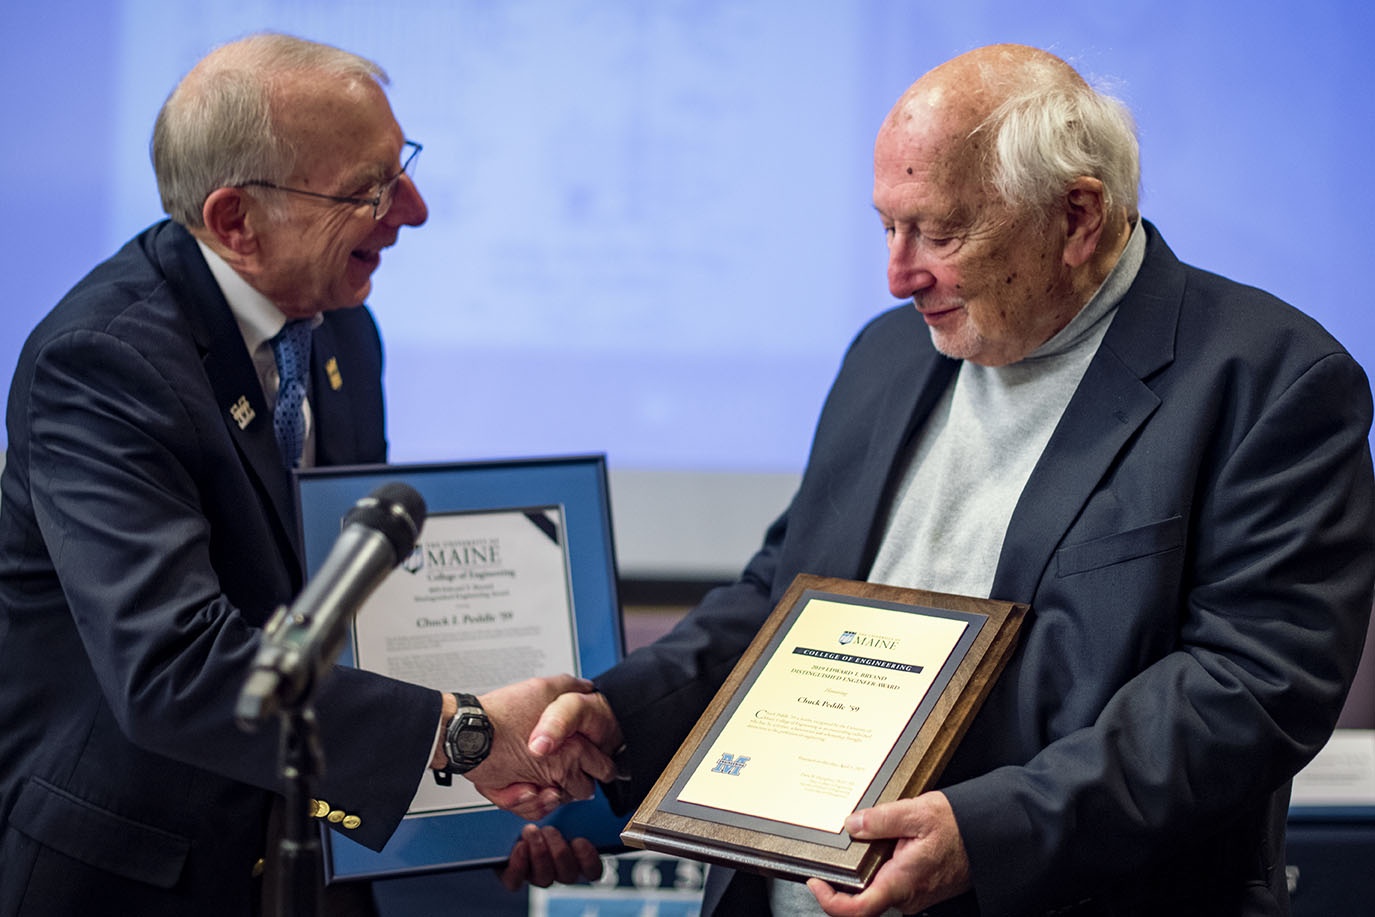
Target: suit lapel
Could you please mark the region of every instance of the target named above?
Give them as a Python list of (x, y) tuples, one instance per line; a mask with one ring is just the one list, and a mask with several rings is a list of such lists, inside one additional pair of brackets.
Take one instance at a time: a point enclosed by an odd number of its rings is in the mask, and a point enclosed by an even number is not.
[(1149, 223), (1146, 256), (1138, 275), (1121, 304), (1110, 328), (1024, 488), (1008, 526), (990, 597), (998, 600), (1030, 602), (1055, 549), (1130, 438), (1158, 407), (1159, 399), (1144, 380), (1171, 362), (1184, 284), (1183, 269)]
[(1128, 439), (1159, 405), (1158, 398), (1112, 355), (1100, 352), (1090, 365), (1078, 389), (1025, 486), (1009, 523), (990, 597), (1008, 601), (1030, 601), (1051, 554)]
[(202, 362), (224, 422), (249, 472), (267, 498), (293, 578), (299, 578), (302, 559), (291, 478), (283, 468), (261, 385), (232, 313), (192, 237), (181, 227), (170, 223), (157, 241), (157, 255), (202, 355)]
[[(924, 423), (958, 369), (960, 362), (941, 357), (931, 348), (931, 360), (904, 362), (894, 374), (875, 415), (871, 435), (860, 472), (855, 476), (856, 488), (851, 504), (850, 517), (856, 521), (871, 520), (867, 540), (861, 537), (845, 538), (835, 545), (838, 576), (863, 578), (867, 576), (883, 536), (887, 510), (891, 503), (893, 491), (902, 472), (908, 445), (913, 435)], [(919, 335), (926, 335), (924, 327), (917, 330)]]

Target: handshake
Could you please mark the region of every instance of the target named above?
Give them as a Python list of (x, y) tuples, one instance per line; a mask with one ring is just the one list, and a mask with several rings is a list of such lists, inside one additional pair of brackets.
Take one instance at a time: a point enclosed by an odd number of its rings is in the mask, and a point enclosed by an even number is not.
[[(612, 757), (623, 745), (622, 731), (605, 697), (587, 679), (563, 675), (534, 678), (480, 696), (493, 728), (493, 746), (487, 759), (465, 775), (489, 801), (532, 822), (543, 818), (566, 801), (591, 797), (595, 781), (609, 782), (618, 776)], [(895, 907), (908, 914), (966, 891), (972, 886), (968, 858), (948, 799), (938, 790), (854, 812), (845, 821), (850, 836), (861, 839), (898, 838), (892, 857), (882, 866), (869, 887), (857, 895), (839, 891), (815, 877), (806, 883), (823, 912), (836, 917), (871, 917)], [(527, 883), (539, 886), (599, 878), (603, 868), (596, 850), (584, 837), (566, 841), (556, 828), (528, 824), (499, 877), (512, 891)], [(432, 767), (445, 767), (446, 760), (438, 750)], [(452, 713), (453, 696), (445, 695), (446, 717)]]
[[(535, 678), (484, 694), (479, 698), (493, 726), (493, 746), (488, 758), (465, 775), (489, 801), (530, 821), (539, 821), (565, 802), (592, 796), (595, 781), (609, 782), (619, 776), (612, 758), (623, 745), (622, 731), (606, 698), (587, 679), (563, 675)], [(938, 790), (854, 812), (845, 821), (850, 836), (861, 839), (898, 838), (893, 855), (881, 868), (868, 888), (857, 894), (841, 892), (815, 877), (806, 883), (823, 912), (837, 917), (871, 917), (895, 907), (908, 914), (968, 890), (972, 885), (968, 858), (948, 799)], [(515, 890), (527, 883), (543, 887), (557, 881), (596, 880), (603, 870), (596, 850), (584, 837), (566, 841), (555, 827), (527, 824), (499, 876), (506, 888)], [(447, 762), (440, 750), (431, 765), (441, 769)], [(453, 696), (445, 695), (446, 717), (452, 714)]]
[[(609, 705), (588, 680), (569, 675), (533, 678), (481, 695), (480, 700), (493, 728), (492, 748), (486, 759), (464, 775), (492, 803), (532, 822), (544, 818), (564, 802), (592, 797), (596, 781), (611, 781), (617, 776), (612, 756), (622, 743), (621, 732)], [(438, 770), (447, 764), (441, 742), (430, 765)], [(452, 695), (444, 695), (446, 721), (454, 711)]]
[[(486, 759), (464, 775), (488, 801), (531, 822), (541, 820), (565, 802), (592, 797), (596, 781), (611, 781), (617, 776), (612, 756), (622, 745), (621, 731), (607, 701), (588, 680), (568, 675), (532, 678), (482, 695), (479, 699), (493, 727), (492, 748)], [(599, 878), (603, 866), (593, 844), (580, 837), (567, 842), (556, 828), (528, 824), (499, 877), (513, 892), (527, 882), (544, 888), (554, 881), (566, 883)], [(437, 770), (447, 764), (441, 742), (430, 765)], [(444, 695), (445, 722), (457, 710), (453, 695)]]

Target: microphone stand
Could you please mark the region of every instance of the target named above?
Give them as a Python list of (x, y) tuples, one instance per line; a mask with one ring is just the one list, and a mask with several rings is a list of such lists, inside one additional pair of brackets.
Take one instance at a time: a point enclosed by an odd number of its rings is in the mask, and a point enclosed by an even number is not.
[[(287, 667), (299, 672), (301, 660), (296, 649), (275, 645), (266, 652), (260, 651), (259, 659), (242, 692), (236, 712), (242, 728), (252, 731), (271, 714), (275, 714), (279, 725), (278, 764), (284, 802), (281, 833), (275, 850), (268, 853), (274, 857), (276, 884), (272, 897), (277, 917), (318, 917), (318, 899), (322, 888), (323, 860), (318, 828), (311, 816), (312, 782), (324, 773), (325, 761), (312, 699), (326, 674), (307, 665), (304, 674), (294, 679), (281, 674)], [(264, 633), (270, 636), (280, 631), (292, 616), (291, 608), (282, 604), (267, 624)], [(333, 629), (342, 629), (343, 621), (337, 621)]]
[(273, 712), (279, 721), (279, 763), (284, 799), (283, 831), (275, 855), (277, 883), (275, 901), (280, 917), (316, 917), (324, 870), (319, 833), (311, 818), (312, 780), (324, 773), (324, 757), (312, 702), (342, 645), (348, 621), (373, 589), (413, 548), (426, 515), (424, 501), (411, 486), (395, 482), (380, 487), (358, 502), (343, 519), (343, 531), (316, 576), (309, 581), (294, 606), (280, 605), (265, 626), (252, 669), (240, 693), (235, 712), (240, 727), (250, 732)]
[[(279, 724), (278, 765), (284, 799), (282, 829), (275, 851), (269, 851), (275, 865), (276, 887), (272, 895), (278, 917), (318, 917), (318, 898), (322, 888), (323, 860), (317, 824), (311, 819), (312, 782), (324, 773), (325, 762), (312, 700), (326, 673), (304, 660), (298, 646), (273, 643), (260, 650), (254, 669), (241, 692), (236, 714), (241, 728), (252, 732), (273, 713)], [(264, 628), (265, 639), (278, 634), (287, 626), (309, 627), (309, 618), (282, 604)], [(334, 621), (326, 645), (335, 646), (333, 632), (343, 630), (343, 619)]]
[(284, 790), (283, 830), (276, 852), (278, 882), (276, 899), (278, 914), (282, 917), (316, 917), (323, 870), (323, 860), (318, 829), (311, 818), (312, 780), (323, 773), (324, 762), (315, 715), (308, 691), (301, 702), (283, 708), (278, 713), (280, 733), (279, 760)]

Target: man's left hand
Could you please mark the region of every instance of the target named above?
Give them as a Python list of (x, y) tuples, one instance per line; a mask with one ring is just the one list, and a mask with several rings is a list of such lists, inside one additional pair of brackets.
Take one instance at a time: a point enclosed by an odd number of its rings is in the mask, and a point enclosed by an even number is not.
[(547, 887), (555, 881), (566, 884), (582, 881), (594, 881), (602, 876), (603, 868), (600, 856), (589, 840), (579, 837), (566, 842), (559, 830), (551, 826), (540, 827), (533, 824), (526, 824), (506, 863), (498, 872), (499, 879), (509, 891), (517, 891), (527, 883), (542, 888)]
[(846, 821), (846, 829), (856, 839), (898, 838), (892, 857), (879, 869), (870, 885), (859, 894), (839, 893), (823, 880), (812, 878), (807, 883), (823, 910), (833, 917), (870, 917), (895, 906), (903, 913), (913, 913), (968, 890), (971, 886), (969, 861), (951, 808), (944, 794), (934, 790), (914, 798), (895, 801), (853, 813)]

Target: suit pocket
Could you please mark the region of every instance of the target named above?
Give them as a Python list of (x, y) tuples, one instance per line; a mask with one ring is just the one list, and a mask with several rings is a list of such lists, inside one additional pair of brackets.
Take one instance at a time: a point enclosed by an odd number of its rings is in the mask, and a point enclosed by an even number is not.
[(163, 888), (171, 888), (178, 881), (190, 848), (190, 839), (127, 818), (94, 805), (39, 778), (30, 778), (25, 782), (9, 819), (11, 826), (38, 843), (89, 865), (126, 878)]
[(1056, 554), (1056, 576), (1063, 577), (1085, 572), (1134, 559), (1179, 549), (1183, 546), (1184, 524), (1183, 516), (1175, 516), (1127, 531), (1061, 548)]

